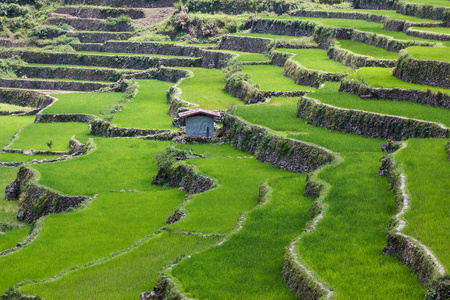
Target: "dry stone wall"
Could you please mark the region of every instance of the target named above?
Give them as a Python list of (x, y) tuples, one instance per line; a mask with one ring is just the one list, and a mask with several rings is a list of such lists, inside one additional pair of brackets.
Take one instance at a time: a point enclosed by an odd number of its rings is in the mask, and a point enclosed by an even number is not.
[(326, 81), (339, 81), (348, 74), (334, 73), (329, 73), (321, 71), (307, 69), (301, 66), (292, 60), (288, 60), (284, 66), (284, 70), (283, 75), (284, 75), (294, 80), (296, 84), (301, 85), (312, 86), (317, 88)]
[(126, 7), (149, 8), (168, 7), (172, 7), (178, 1), (174, 0), (131, 0), (133, 1), (127, 0), (63, 0), (61, 5), (86, 5), (101, 6), (122, 7)]
[(112, 69), (94, 69), (67, 67), (38, 66), (29, 66), (25, 65), (17, 67), (17, 75), (20, 77), (25, 76), (29, 78), (44, 78), (48, 79), (57, 78), (66, 78), (74, 80), (95, 81), (115, 81), (119, 80), (124, 73), (129, 71), (120, 71)]
[(33, 183), (35, 176), (34, 172), (30, 169), (25, 167), (20, 167), (16, 180), (7, 187), (5, 191), (5, 200), (19, 200), (19, 209), (17, 219), (31, 223), (43, 216), (54, 213), (59, 213), (64, 211), (71, 207), (77, 207), (90, 199), (88, 197), (80, 196), (68, 196), (62, 195), (39, 186)]
[(299, 101), (297, 116), (306, 120), (307, 123), (333, 130), (370, 137), (397, 140), (404, 140), (410, 138), (430, 138), (428, 137), (443, 138), (449, 136), (449, 129), (440, 125), (435, 123), (410, 119), (394, 116), (384, 115), (363, 111), (339, 108), (321, 103), (312, 98), (302, 97)]
[(100, 19), (83, 18), (79, 18), (73, 17), (75, 18), (59, 17), (52, 17), (47, 19), (45, 23), (52, 25), (58, 25), (67, 24), (71, 26), (76, 30), (83, 31), (98, 31), (121, 32), (128, 32), (134, 31), (134, 27), (130, 24), (125, 22), (117, 22), (117, 24), (111, 25)]
[[(103, 8), (93, 7), (81, 7), (61, 6), (56, 9), (56, 13), (69, 15), (81, 18), (98, 19), (106, 19), (110, 17), (115, 18), (122, 16), (128, 16), (133, 19), (137, 19), (144, 18), (146, 13), (141, 9), (133, 9), (115, 8), (101, 7)], [(80, 3), (79, 5), (88, 5), (87, 3), (85, 4)], [(100, 4), (93, 4), (97, 6)], [(71, 4), (65, 4), (68, 5), (73, 5)]]
[(239, 150), (251, 153), (260, 161), (265, 162), (280, 168), (295, 172), (306, 173), (313, 171), (323, 165), (331, 162), (335, 158), (331, 153), (321, 148), (290, 139), (285, 139), (270, 135), (267, 129), (259, 126), (252, 126), (232, 115), (226, 114), (223, 118), (223, 122), (224, 134), (231, 144)]
[(259, 53), (265, 53), (269, 52), (271, 48), (275, 45), (273, 40), (264, 38), (248, 37), (242, 36), (234, 36), (228, 35), (223, 37), (220, 41), (218, 45), (220, 49), (246, 52)]
[(396, 64), (396, 60), (377, 59), (367, 56), (359, 55), (345, 49), (341, 48), (337, 46), (333, 46), (329, 48), (327, 55), (331, 59), (353, 68), (368, 67), (378, 67), (393, 68)]
[(142, 70), (160, 66), (163, 65), (167, 67), (202, 67), (202, 58), (172, 58), (144, 56), (108, 55), (69, 53), (39, 52), (23, 50), (25, 51), (7, 51), (0, 53), (0, 58), (8, 58), (18, 54), (21, 58), (28, 63), (51, 64), (74, 65), (94, 66), (110, 68), (115, 68), (142, 69)]
[(82, 31), (78, 32), (68, 32), (67, 35), (71, 37), (74, 37), (79, 39), (81, 43), (103, 43), (109, 40), (126, 40), (132, 37), (134, 33), (126, 32), (95, 32)]
[(24, 89), (31, 89), (54, 90), (60, 90), (83, 91), (93, 91), (108, 87), (110, 84), (91, 82), (62, 81), (42, 80), (34, 80), (12, 79), (0, 79), (0, 86), (2, 87)]
[(97, 118), (93, 115), (81, 114), (44, 114), (40, 113), (36, 115), (35, 123), (51, 123), (72, 122), (89, 123), (95, 120)]
[(423, 60), (417, 59), (407, 54), (407, 52), (401, 55), (394, 70), (394, 76), (404, 81), (414, 83), (434, 86), (446, 88), (450, 88), (450, 62), (437, 61), (433, 60)]
[(18, 106), (28, 107), (32, 107), (42, 109), (50, 105), (54, 102), (54, 98), (35, 91), (20, 90), (0, 88), (0, 102)]
[(364, 99), (383, 99), (397, 101), (407, 101), (419, 103), (421, 104), (435, 107), (450, 108), (450, 95), (439, 92), (433, 92), (429, 90), (425, 91), (419, 90), (411, 90), (395, 88), (373, 88), (359, 81), (354, 80), (344, 79), (341, 83), (339, 90), (341, 93), (343, 91), (357, 95)]
[(111, 123), (101, 120), (95, 120), (90, 123), (91, 125), (91, 134), (95, 136), (106, 137), (104, 138), (113, 137), (128, 137), (147, 136), (168, 132), (171, 130), (151, 129), (142, 129), (130, 128), (114, 127)]
[(450, 34), (442, 34), (430, 32), (422, 31), (420, 30), (408, 29), (406, 33), (411, 36), (414, 36), (419, 38), (436, 40), (443, 41), (450, 41)]

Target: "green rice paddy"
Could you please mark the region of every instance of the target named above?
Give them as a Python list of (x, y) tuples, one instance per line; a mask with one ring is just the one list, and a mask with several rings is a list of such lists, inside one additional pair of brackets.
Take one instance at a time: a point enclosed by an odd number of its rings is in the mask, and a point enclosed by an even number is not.
[[(398, 212), (395, 195), (385, 177), (374, 175), (380, 170), (383, 139), (369, 138), (313, 126), (297, 116), (299, 97), (273, 97), (267, 102), (247, 105), (225, 91), (224, 73), (221, 69), (183, 68), (193, 75), (178, 82), (176, 97), (202, 109), (231, 111), (249, 124), (265, 127), (272, 135), (318, 146), (334, 155), (334, 161), (311, 174), (293, 173), (256, 160), (257, 154), (244, 153), (231, 146), (226, 136), (220, 143), (195, 143), (180, 144), (170, 141), (154, 141), (135, 138), (104, 138), (91, 135), (88, 123), (34, 123), (36, 116), (0, 116), (0, 148), (48, 151), (67, 151), (71, 136), (83, 143), (89, 141), (91, 148), (86, 154), (51, 163), (33, 161), (59, 157), (55, 155), (28, 155), (17, 153), (0, 153), (0, 162), (22, 162), (36, 173), (35, 183), (64, 195), (80, 195), (90, 197), (87, 203), (62, 213), (44, 216), (36, 224), (19, 222), (16, 217), (21, 201), (5, 201), (3, 191), (16, 177), (19, 167), (0, 167), (0, 252), (13, 248), (33, 231), (37, 237), (8, 255), (0, 255), (0, 294), (12, 287), (25, 294), (47, 299), (137, 299), (141, 293), (152, 291), (159, 275), (169, 276), (183, 295), (195, 299), (296, 299), (302, 296), (293, 293), (282, 279), (285, 251), (299, 237), (292, 249), (302, 265), (338, 299), (423, 299), (432, 295), (434, 286), (424, 287), (411, 268), (395, 257), (383, 254), (392, 217)], [(407, 224), (403, 231), (428, 247), (447, 271), (450, 265), (449, 212), (448, 196), (450, 171), (445, 139), (411, 139), (406, 141), (406, 147), (393, 155), (408, 179), (409, 207), (403, 218)], [(173, 129), (167, 101), (168, 92), (175, 83), (138, 78), (136, 95), (128, 101), (124, 92), (50, 94), (59, 100), (41, 112), (48, 114), (85, 114), (108, 120), (116, 127), (151, 129)], [(450, 127), (450, 110), (406, 101), (362, 99), (353, 94), (338, 91), (340, 82), (326, 82), (318, 88), (297, 85), (283, 74), (284, 68), (270, 64), (267, 54), (220, 50), (234, 54), (253, 83), (262, 91), (304, 91), (319, 102), (337, 107), (434, 122)], [(399, 88), (450, 93), (450, 89), (407, 83), (393, 76), (390, 68), (362, 68), (355, 70), (330, 59), (325, 49), (284, 49), (276, 51), (294, 54), (290, 59), (309, 70), (348, 75), (345, 80), (359, 80), (371, 87)], [(189, 195), (182, 189), (151, 184), (159, 170), (155, 158), (169, 147), (203, 156), (176, 163), (193, 165), (196, 172), (213, 179), (214, 186), (206, 192)], [(218, 37), (208, 40), (192, 36), (191, 24), (206, 32), (241, 29), (252, 22), (244, 23), (254, 14), (236, 16), (196, 14), (172, 15), (169, 25), (162, 23), (154, 27), (190, 42), (216, 42)], [(291, 17), (274, 17), (259, 13), (264, 18), (307, 20), (331, 27), (352, 28), (401, 40), (436, 42), (382, 29), (384, 24), (359, 20)], [(349, 40), (337, 40), (335, 46), (375, 59), (397, 60), (398, 54), (374, 46)], [(414, 58), (450, 62), (449, 52), (445, 42), (436, 47), (411, 47), (404, 51)], [(310, 228), (317, 201), (303, 195), (310, 175), (326, 183), (327, 187), (320, 199), (322, 218)], [(267, 38), (297, 46), (313, 46), (312, 38), (248, 33), (248, 30), (234, 35)], [(334, 9), (340, 11), (380, 14), (396, 20), (416, 22), (441, 22), (402, 15), (393, 11)], [(74, 52), (82, 58), (91, 55), (165, 57), (190, 58), (181, 56), (96, 52)], [(186, 214), (172, 225), (165, 222), (178, 209)], [(1, 111), (24, 110), (22, 107), (0, 104)], [(281, 155), (280, 148), (271, 148), (269, 155)], [(421, 3), (436, 4), (442, 0), (416, 0)], [(267, 187), (266, 197), (261, 199), (262, 183)], [(29, 64), (41, 67), (60, 67), (64, 65)], [(443, 30), (432, 28), (418, 28), (429, 31)], [(250, 130), (243, 130), (242, 135), (251, 135)], [(245, 62), (263, 62), (254, 66)], [(135, 71), (126, 68), (117, 72)]]
[(278, 66), (270, 65), (244, 65), (243, 68), (243, 72), (250, 74), (251, 76), (252, 83), (259, 85), (259, 89), (265, 91), (298, 91), (302, 90), (307, 91), (313, 91), (316, 89), (312, 87), (296, 85), (294, 81), (287, 77), (283, 76), (283, 68)]
[(348, 50), (356, 54), (364, 56), (369, 56), (378, 59), (396, 60), (398, 57), (398, 53), (390, 52), (382, 48), (360, 42), (356, 42), (351, 40), (338, 40), (337, 46), (344, 49)]
[(305, 68), (315, 70), (332, 73), (351, 73), (354, 71), (349, 67), (345, 66), (338, 62), (329, 59), (327, 55), (327, 51), (319, 49), (277, 49), (277, 51), (285, 53), (291, 53), (295, 55), (291, 59), (299, 64)]

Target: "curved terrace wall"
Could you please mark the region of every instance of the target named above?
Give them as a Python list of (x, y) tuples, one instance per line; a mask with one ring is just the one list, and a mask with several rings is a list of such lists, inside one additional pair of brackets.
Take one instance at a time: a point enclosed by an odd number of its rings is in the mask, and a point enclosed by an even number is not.
[[(69, 15), (81, 18), (100, 19), (106, 19), (109, 17), (116, 18), (122, 16), (128, 16), (133, 19), (137, 19), (144, 18), (146, 13), (141, 9), (125, 9), (121, 8), (101, 7), (77, 7), (65, 6), (61, 6), (56, 9), (55, 13)], [(80, 3), (79, 5), (88, 5), (90, 4), (85, 4)], [(78, 5), (76, 4), (64, 4), (67, 5)], [(133, 1), (123, 1), (126, 2), (135, 2)], [(99, 4), (92, 4), (97, 6), (101, 4)], [(111, 3), (111, 0), (107, 1)], [(89, 0), (86, 1), (89, 2)]]
[(343, 79), (340, 86), (339, 91), (343, 91), (357, 95), (364, 99), (382, 99), (398, 101), (407, 101), (419, 103), (421, 104), (435, 107), (450, 108), (450, 95), (437, 92), (417, 90), (413, 90), (393, 88), (374, 88), (355, 80)]
[(396, 64), (396, 60), (378, 59), (372, 57), (360, 55), (354, 53), (350, 51), (336, 46), (333, 46), (328, 49), (328, 57), (333, 60), (342, 63), (342, 64), (353, 68), (368, 67), (378, 67), (393, 68)]
[(450, 62), (437, 61), (433, 60), (423, 60), (417, 59), (405, 53), (399, 57), (397, 64), (394, 70), (394, 76), (404, 81), (414, 83), (434, 86), (446, 88), (450, 88)]
[(295, 81), (296, 84), (301, 85), (312, 86), (317, 88), (326, 81), (339, 81), (348, 74), (332, 73), (328, 73), (323, 71), (313, 70), (307, 69), (301, 66), (297, 63), (291, 60), (287, 60), (284, 66), (284, 70), (283, 75), (288, 77)]
[(132, 0), (134, 1), (126, 0), (63, 0), (61, 5), (96, 5), (116, 7), (136, 7), (147, 8), (168, 7), (172, 7), (178, 1), (174, 0), (160, 0), (156, 1), (140, 0)]
[(96, 69), (65, 67), (39, 66), (30, 66), (24, 65), (17, 68), (18, 72), (17, 74), (20, 78), (24, 75), (30, 78), (45, 78), (49, 79), (54, 78), (66, 78), (74, 80), (95, 81), (112, 81), (114, 82), (120, 79), (124, 72), (112, 69)]
[(92, 91), (97, 90), (108, 87), (109, 84), (90, 82), (63, 81), (41, 80), (34, 80), (12, 79), (0, 79), (0, 86), (3, 87), (25, 89), (31, 89), (54, 90), (60, 90), (83, 91)]
[(123, 22), (118, 22), (114, 25), (110, 25), (101, 19), (83, 18), (72, 17), (74, 18), (60, 17), (52, 17), (47, 19), (45, 23), (52, 25), (58, 25), (67, 24), (71, 26), (76, 30), (89, 31), (104, 31), (117, 32), (134, 31), (134, 27), (131, 24)]
[(285, 139), (270, 135), (267, 129), (259, 126), (252, 126), (232, 115), (226, 114), (223, 118), (223, 126), (225, 135), (233, 146), (242, 151), (248, 152), (255, 155), (258, 160), (275, 166), (284, 169), (295, 172), (306, 173), (313, 171), (323, 165), (331, 162), (335, 158), (331, 153), (321, 148), (290, 139)]
[(5, 191), (5, 200), (19, 200), (19, 209), (17, 219), (31, 223), (43, 216), (54, 213), (59, 213), (64, 211), (71, 207), (79, 206), (90, 199), (90, 198), (83, 196), (67, 196), (59, 194), (48, 189), (37, 185), (33, 182), (35, 179), (35, 174), (31, 169), (24, 167), (20, 167), (16, 180), (7, 187)]
[(297, 117), (305, 119), (307, 123), (333, 130), (370, 137), (386, 139), (403, 140), (410, 138), (428, 138), (430, 137), (441, 138), (449, 136), (449, 129), (441, 126), (435, 123), (394, 116), (384, 115), (363, 111), (340, 108), (320, 103), (316, 100), (311, 98), (302, 97), (299, 101)]
[(20, 90), (0, 88), (0, 102), (13, 105), (27, 107), (32, 107), (42, 109), (52, 104), (55, 100), (53, 97), (47, 96), (41, 93), (33, 91)]
[(267, 53), (274, 45), (273, 40), (264, 38), (249, 37), (241, 36), (235, 36), (227, 35), (220, 40), (218, 45), (220, 49), (246, 52), (259, 53)]
[(163, 65), (169, 67), (173, 67), (177, 66), (182, 67), (201, 67), (202, 63), (202, 58), (153, 57), (149, 56), (104, 55), (92, 54), (68, 53), (45, 52), (25, 51), (11, 51), (4, 53), (0, 57), (10, 57), (18, 54), (23, 60), (29, 63), (50, 64), (76, 65), (93, 66), (112, 68), (147, 69)]

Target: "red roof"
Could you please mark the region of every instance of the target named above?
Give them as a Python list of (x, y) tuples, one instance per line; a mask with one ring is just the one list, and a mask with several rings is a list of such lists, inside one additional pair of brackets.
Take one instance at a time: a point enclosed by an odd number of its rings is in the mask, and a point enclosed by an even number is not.
[(204, 115), (206, 115), (214, 117), (220, 117), (220, 113), (213, 111), (206, 110), (199, 108), (195, 109), (194, 109), (179, 113), (179, 117), (184, 118), (182, 117), (187, 117), (201, 114)]

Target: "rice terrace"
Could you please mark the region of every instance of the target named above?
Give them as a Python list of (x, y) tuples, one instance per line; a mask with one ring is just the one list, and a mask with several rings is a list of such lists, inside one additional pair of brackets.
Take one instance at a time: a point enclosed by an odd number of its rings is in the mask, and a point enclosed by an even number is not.
[(0, 296), (1, 300), (48, 299), (407, 299), (450, 300), (450, 0), (0, 0)]

